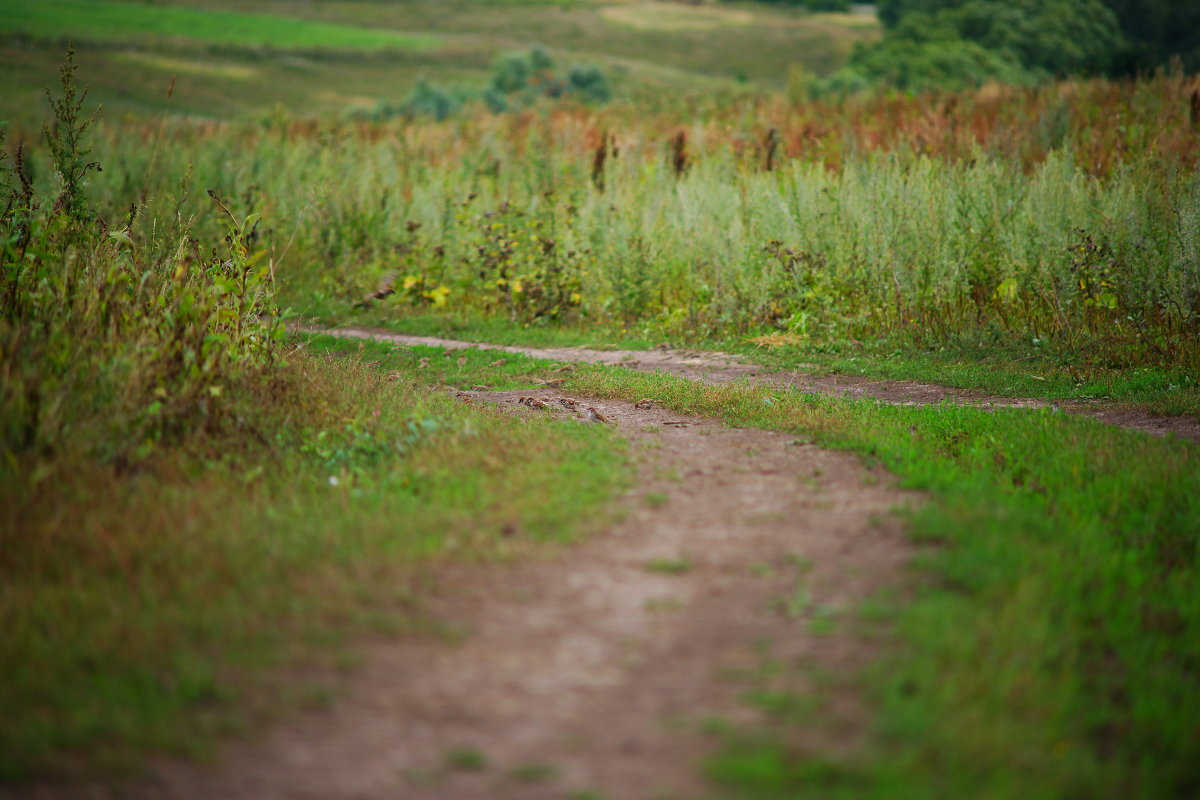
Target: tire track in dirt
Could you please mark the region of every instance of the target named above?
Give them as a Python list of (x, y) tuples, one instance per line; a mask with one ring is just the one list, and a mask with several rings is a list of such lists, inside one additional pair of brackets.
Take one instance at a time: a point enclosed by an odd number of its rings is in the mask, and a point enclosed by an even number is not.
[[(757, 715), (740, 697), (751, 689), (792, 689), (820, 699), (820, 723), (797, 733), (797, 745), (828, 753), (847, 751), (859, 742), (868, 718), (851, 676), (880, 650), (853, 610), (879, 588), (904, 586), (912, 548), (893, 509), (913, 503), (916, 495), (898, 490), (886, 472), (868, 470), (854, 454), (827, 451), (784, 434), (740, 428), (611, 401), (591, 400), (631, 442), (637, 462), (637, 485), (624, 500), (628, 515), (609, 530), (530, 562), (434, 568), (435, 590), (425, 610), (438, 620), (470, 630), (458, 645), (427, 636), (370, 644), (345, 696), (325, 710), (307, 712), (281, 723), (258, 740), (230, 743), (215, 767), (160, 760), (142, 781), (121, 787), (35, 787), (26, 797), (264, 800), (399, 798), (415, 800), (540, 800), (590, 791), (611, 799), (696, 796), (706, 793), (699, 766), (718, 743), (701, 723), (714, 717), (743, 722)], [(572, 415), (564, 409), (534, 410), (516, 404), (520, 392), (461, 394), (487, 413)]]
[(778, 388), (793, 387), (801, 391), (857, 398), (874, 398), (890, 404), (922, 405), (952, 402), (986, 407), (1031, 409), (1055, 407), (1065, 412), (1089, 417), (1106, 424), (1160, 436), (1171, 434), (1200, 442), (1200, 417), (1164, 416), (1105, 402), (1065, 402), (1056, 404), (1047, 400), (998, 396), (938, 385), (907, 381), (879, 380), (843, 375), (816, 376), (799, 371), (770, 372), (759, 366), (740, 362), (735, 355), (700, 351), (657, 349), (646, 351), (622, 350), (596, 350), (578, 347), (562, 348), (540, 348), (487, 344), (430, 337), (412, 336), (366, 328), (350, 327), (337, 329), (305, 328), (301, 330), (344, 338), (384, 341), (407, 346), (420, 345), (456, 349), (476, 348), (514, 353), (552, 360), (614, 365), (651, 373), (659, 370), (680, 377), (712, 383), (744, 379)]

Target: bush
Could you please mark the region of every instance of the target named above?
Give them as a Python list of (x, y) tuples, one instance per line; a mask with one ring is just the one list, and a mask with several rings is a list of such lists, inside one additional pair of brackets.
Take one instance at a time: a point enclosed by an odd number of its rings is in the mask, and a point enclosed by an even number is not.
[(542, 97), (554, 99), (570, 96), (587, 103), (602, 104), (610, 101), (612, 93), (607, 76), (600, 68), (593, 65), (572, 65), (564, 75), (556, 72), (554, 59), (543, 49), (535, 48), (527, 53), (509, 53), (499, 58), (494, 66), (489, 89), (484, 94), (484, 100), (493, 111), (502, 111), (514, 107), (525, 107)]
[(567, 78), (567, 84), (571, 93), (588, 103), (602, 104), (608, 102), (611, 98), (611, 89), (606, 74), (594, 65), (577, 65), (570, 68)]
[(461, 107), (462, 101), (449, 90), (423, 80), (420, 80), (399, 108), (399, 112), (409, 117), (431, 117), (440, 121), (447, 118)]
[(528, 52), (503, 54), (495, 63), (488, 86), (482, 90), (458, 86), (441, 86), (420, 80), (405, 100), (399, 104), (379, 104), (374, 110), (353, 114), (361, 121), (380, 122), (398, 118), (432, 118), (442, 122), (473, 101), (481, 103), (491, 112), (499, 114), (528, 107), (544, 98), (554, 100), (570, 97), (588, 104), (604, 104), (612, 98), (612, 91), (606, 74), (598, 67), (591, 65), (572, 65), (564, 75), (556, 72), (554, 59), (543, 49), (535, 48)]
[(508, 95), (524, 91), (529, 86), (533, 71), (530, 56), (517, 53), (509, 53), (500, 57), (493, 66), (491, 82), (491, 89), (502, 95)]

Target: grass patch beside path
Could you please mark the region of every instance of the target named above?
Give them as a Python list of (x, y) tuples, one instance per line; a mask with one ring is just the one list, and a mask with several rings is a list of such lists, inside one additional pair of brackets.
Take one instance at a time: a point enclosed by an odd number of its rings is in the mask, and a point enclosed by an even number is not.
[[(1148, 412), (1169, 415), (1200, 415), (1200, 382), (1185, 371), (1146, 366), (1120, 368), (1086, 363), (1084, 359), (1029, 346), (967, 346), (928, 351), (881, 342), (859, 345), (758, 348), (745, 337), (703, 341), (673, 342), (676, 347), (692, 347), (740, 354), (746, 360), (774, 370), (797, 370), (818, 375), (839, 374), (882, 380), (905, 380), (941, 385), (1002, 397), (1019, 397), (1063, 401), (1110, 401), (1143, 408)], [(399, 333), (450, 338), (487, 343), (536, 347), (584, 346), (593, 348), (645, 349), (671, 342), (650, 332), (593, 326), (579, 327), (566, 325), (524, 326), (504, 319), (450, 314), (425, 314), (397, 317), (384, 309), (349, 315), (333, 313), (331, 318), (345, 324), (377, 325)]]
[(315, 316), (314, 325), (327, 325), (376, 327), (407, 335), (427, 336), (490, 344), (536, 347), (556, 347), (579, 346), (600, 349), (648, 349), (665, 341), (595, 325), (535, 324), (520, 324), (500, 316), (489, 317), (475, 314), (441, 313), (422, 313), (399, 316), (385, 309), (346, 313), (338, 309), (323, 306), (310, 309)]
[(180, 39), (215, 44), (307, 50), (349, 49), (354, 50), (405, 49), (428, 50), (440, 45), (438, 37), (306, 20), (288, 16), (245, 13), (105, 0), (0, 0), (0, 31), (46, 39), (115, 42), (130, 42), (146, 39), (171, 40)]
[(525, 360), (491, 368), (479, 352), (422, 368), (418, 355), (385, 347), (316, 339), (268, 382), (232, 387), (239, 415), (234, 425), (194, 434), (133, 471), (118, 466), (45, 461), (0, 465), (0, 625), (5, 630), (0, 683), (0, 779), (13, 780), (84, 759), (91, 765), (127, 766), (143, 751), (203, 753), (219, 734), (305, 695), (305, 686), (279, 688), (273, 677), (281, 664), (345, 662), (355, 633), (404, 630), (421, 624), (421, 565), (440, 559), (496, 558), (587, 532), (579, 520), (597, 520), (622, 476), (624, 453), (605, 426), (562, 425), (539, 417), (504, 418), (455, 401), (438, 385), (445, 380), (526, 385), (547, 363)]
[(1086, 359), (1041, 350), (1036, 347), (997, 346), (993, 347), (967, 346), (932, 351), (877, 344), (861, 347), (852, 346), (766, 349), (753, 349), (742, 344), (733, 348), (755, 362), (774, 369), (800, 369), (818, 374), (854, 375), (882, 380), (905, 380), (948, 386), (996, 396), (1036, 398), (1059, 401), (1112, 401), (1141, 407), (1150, 412), (1168, 415), (1200, 415), (1200, 381), (1184, 370), (1145, 366), (1118, 367), (1087, 363)]
[(906, 486), (931, 492), (932, 500), (912, 517), (911, 534), (934, 547), (919, 562), (927, 576), (910, 604), (892, 610), (900, 645), (869, 679), (878, 715), (869, 746), (855, 759), (835, 760), (796, 744), (785, 718), (737, 734), (709, 768), (726, 789), (719, 796), (744, 798), (989, 797), (1163, 798), (1192, 796), (1200, 785), (1200, 682), (1200, 562), (1200, 446), (1176, 439), (1158, 439), (1052, 411), (986, 410), (960, 406), (900, 407), (740, 385), (705, 386), (661, 375), (652, 376), (587, 366), (566, 384), (571, 391), (623, 399), (655, 398), (681, 412), (709, 415), (733, 424), (809, 433), (825, 444), (854, 449), (901, 476)]

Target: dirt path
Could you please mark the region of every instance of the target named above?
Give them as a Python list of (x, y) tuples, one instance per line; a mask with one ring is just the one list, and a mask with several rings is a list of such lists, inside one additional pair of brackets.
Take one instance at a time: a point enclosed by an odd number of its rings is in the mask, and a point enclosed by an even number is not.
[[(770, 372), (759, 366), (740, 362), (735, 355), (697, 351), (658, 349), (647, 351), (613, 350), (595, 350), (583, 348), (538, 348), (485, 344), (430, 337), (411, 336), (373, 329), (351, 327), (339, 329), (309, 329), (314, 332), (346, 338), (386, 341), (409, 346), (422, 345), (460, 349), (476, 347), (554, 360), (616, 365), (646, 372), (662, 371), (676, 376), (713, 383), (739, 379), (747, 379), (778, 387), (794, 387), (803, 391), (853, 397), (870, 397), (894, 404), (934, 404), (945, 401), (1009, 408), (1039, 408), (1052, 406), (1052, 402), (1038, 399), (1002, 397), (944, 386), (907, 381), (876, 380), (852, 376), (818, 376), (796, 371)], [(1061, 410), (1090, 417), (1104, 423), (1161, 436), (1172, 433), (1182, 438), (1200, 441), (1200, 418), (1155, 415), (1109, 403), (1071, 402), (1060, 404)]]
[[(856, 456), (822, 450), (783, 434), (731, 428), (654, 409), (640, 410), (623, 403), (592, 401), (634, 443), (639, 483), (626, 500), (631, 512), (609, 531), (530, 563), (440, 569), (430, 613), (471, 630), (459, 645), (419, 637), (369, 646), (347, 696), (327, 709), (290, 719), (258, 741), (231, 744), (215, 769), (175, 762), (157, 764), (144, 782), (130, 788), (32, 792), (28, 797), (290, 799), (522, 800), (593, 795), (614, 800), (703, 795), (700, 761), (717, 744), (701, 723), (715, 717), (741, 721), (753, 713), (738, 697), (751, 688), (792, 688), (812, 693), (813, 673), (848, 676), (879, 650), (863, 637), (851, 609), (881, 587), (902, 585), (911, 550), (892, 509), (913, 501), (883, 474), (868, 472)], [(855, 745), (864, 717), (854, 690), (837, 682), (820, 684), (822, 725), (809, 733), (811, 746), (834, 750)], [(468, 394), (480, 406), (493, 403), (509, 413), (567, 413), (518, 406), (518, 392)]]

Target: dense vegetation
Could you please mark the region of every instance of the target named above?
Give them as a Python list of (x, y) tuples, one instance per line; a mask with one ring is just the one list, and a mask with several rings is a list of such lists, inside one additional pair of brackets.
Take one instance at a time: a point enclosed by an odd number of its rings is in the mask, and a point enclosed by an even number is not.
[(1008, 83), (1032, 83), (1050, 78), (1081, 74), (1131, 75), (1146, 74), (1173, 64), (1190, 71), (1200, 67), (1200, 7), (1188, 0), (1157, 0), (1137, 3), (1116, 0), (880, 0), (877, 14), (887, 29), (883, 42), (858, 50), (847, 69), (834, 82), (835, 86), (884, 82), (905, 89), (950, 88), (996, 80)]
[[(53, 100), (54, 121), (44, 129), (45, 173), (54, 176), (50, 186), (36, 187), (31, 176), (34, 157), (18, 144), (12, 165), (4, 164), (4, 212), (0, 220), (0, 291), (5, 305), (0, 350), (5, 357), (3, 448), (9, 453), (96, 456), (123, 464), (161, 439), (176, 435), (197, 416), (216, 426), (229, 422), (224, 391), (231, 384), (272, 367), (283, 331), (271, 299), (273, 275), (255, 247), (257, 215), (238, 217), (214, 191), (209, 196), (223, 219), (212, 228), (217, 246), (203, 248), (182, 209), (144, 236), (136, 234), (141, 207), (135, 200), (122, 214), (97, 212), (84, 192), (88, 179), (103, 170), (85, 139), (96, 118), (82, 115), (84, 97), (77, 94), (71, 60), (61, 70), (62, 94)], [(150, 148), (148, 170), (159, 154)]]
[[(121, 208), (131, 181), (147, 181), (147, 220), (175, 214), (175, 188), (187, 180), (267, 212), (255, 244), (275, 266), (284, 304), (304, 313), (344, 313), (379, 281), (396, 272), (398, 292), (381, 307), (392, 318), (429, 310), (498, 316), (535, 327), (565, 320), (661, 338), (745, 336), (775, 331), (813, 345), (856, 338), (935, 348), (961, 341), (1026, 343), (1030, 352), (1049, 349), (1086, 364), (1196, 369), (1200, 300), (1196, 253), (1199, 191), (1194, 169), (1200, 146), (1189, 104), (1190, 80), (1165, 76), (1135, 84), (1085, 83), (1031, 90), (988, 89), (954, 96), (873, 97), (793, 108), (774, 99), (713, 107), (697, 118), (639, 115), (622, 106), (596, 111), (569, 105), (498, 116), (483, 110), (441, 123), (349, 124), (285, 118), (265, 125), (162, 123), (162, 134), (190, 158), (151, 161), (160, 123), (98, 128), (97, 145), (108, 155), (96, 195), (114, 212)], [(222, 236), (228, 219), (203, 195), (204, 204), (181, 207), (204, 237)]]
[(551, 55), (543, 49), (535, 48), (527, 53), (508, 53), (496, 61), (489, 80), (483, 88), (470, 85), (442, 86), (423, 80), (418, 82), (411, 94), (398, 104), (382, 103), (371, 111), (354, 115), (360, 120), (383, 121), (402, 116), (410, 118), (424, 116), (441, 121), (468, 105), (482, 105), (494, 114), (530, 108), (539, 101), (572, 101), (589, 104), (603, 104), (612, 98), (612, 89), (607, 74), (595, 65), (575, 64), (561, 70)]

